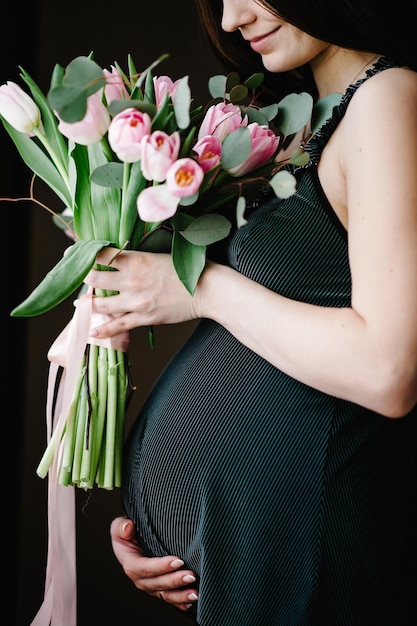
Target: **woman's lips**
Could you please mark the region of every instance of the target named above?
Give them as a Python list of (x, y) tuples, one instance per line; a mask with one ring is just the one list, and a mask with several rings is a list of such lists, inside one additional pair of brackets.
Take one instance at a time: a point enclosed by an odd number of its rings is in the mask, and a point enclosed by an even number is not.
[(259, 37), (256, 37), (250, 40), (250, 45), (252, 49), (256, 52), (261, 53), (264, 48), (266, 47), (273, 36), (278, 31), (280, 27), (266, 34)]

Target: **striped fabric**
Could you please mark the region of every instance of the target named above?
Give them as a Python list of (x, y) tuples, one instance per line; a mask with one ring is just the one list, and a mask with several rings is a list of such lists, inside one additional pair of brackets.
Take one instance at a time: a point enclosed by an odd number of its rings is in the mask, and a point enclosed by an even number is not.
[[(393, 545), (398, 532), (386, 510), (396, 483), (389, 470), (398, 454), (410, 459), (412, 416), (400, 421), (387, 420), (356, 405), (319, 392), (284, 374), (241, 344), (221, 326), (209, 320), (202, 320), (188, 341), (162, 373), (130, 433), (125, 456), (124, 500), (127, 514), (136, 521), (141, 544), (148, 555), (179, 555), (199, 577), (199, 601), (193, 619), (202, 626), (407, 626), (390, 618), (389, 588), (393, 554), (386, 548)], [(312, 161), (308, 167), (299, 168), (297, 194), (285, 201), (270, 199), (252, 210), (248, 224), (235, 233), (228, 246), (229, 263), (242, 273), (277, 292), (294, 299), (329, 307), (349, 307), (351, 287), (346, 234), (323, 194), (317, 177), (318, 145), (323, 146), (340, 119), (354, 90), (350, 90), (325, 131), (312, 143)], [(410, 465), (404, 462), (399, 481), (410, 474)]]

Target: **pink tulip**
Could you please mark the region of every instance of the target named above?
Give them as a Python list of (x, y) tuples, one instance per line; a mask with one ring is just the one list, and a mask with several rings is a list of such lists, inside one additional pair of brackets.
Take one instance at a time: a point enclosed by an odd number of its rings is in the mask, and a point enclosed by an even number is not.
[(248, 125), (248, 129), (250, 133), (251, 145), (251, 152), (244, 162), (237, 166), (227, 170), (230, 175), (235, 176), (242, 176), (265, 164), (270, 161), (275, 154), (279, 144), (279, 139), (268, 126), (259, 124), (255, 122)]
[(167, 95), (171, 98), (172, 102), (174, 102), (175, 94), (177, 88), (181, 81), (179, 80), (173, 82), (169, 76), (160, 76), (153, 79), (155, 96), (155, 100), (157, 108), (161, 107)]
[(219, 138), (212, 136), (207, 136), (198, 141), (193, 148), (193, 151), (198, 155), (197, 160), (201, 167), (203, 168), (204, 172), (208, 172), (219, 164), (221, 155), (221, 142)]
[(176, 197), (188, 197), (198, 192), (199, 189), (204, 177), (204, 170), (194, 159), (188, 158), (184, 158), (178, 160), (170, 166), (167, 172), (166, 180), (169, 191)]
[(78, 144), (85, 145), (91, 145), (100, 141), (107, 131), (110, 123), (110, 117), (106, 108), (101, 100), (101, 90), (88, 97), (87, 102), (87, 110), (84, 118), (80, 121), (72, 123), (65, 122), (59, 118), (58, 114), (56, 114), (59, 120), (58, 128), (64, 136)]
[(144, 136), (150, 134), (151, 128), (151, 119), (149, 115), (134, 108), (130, 107), (117, 114), (110, 123), (108, 135), (109, 144), (120, 160), (126, 162), (131, 163), (141, 159), (141, 141)]
[(229, 103), (222, 102), (211, 106), (207, 111), (199, 130), (198, 137), (198, 141), (208, 135), (212, 135), (222, 140), (231, 132), (242, 126), (247, 126), (248, 122), (247, 116), (242, 117), (242, 112), (239, 106)]
[(169, 168), (178, 157), (181, 142), (179, 133), (176, 131), (171, 136), (162, 131), (156, 131), (149, 135), (144, 136), (141, 141), (141, 169), (145, 178), (150, 181), (163, 182), (166, 178), (166, 174)]
[(148, 187), (140, 193), (137, 199), (137, 206), (139, 217), (146, 222), (159, 222), (168, 219), (174, 215), (177, 209), (179, 202), (179, 198), (170, 192), (166, 183)]
[(39, 108), (29, 95), (21, 89), (19, 85), (9, 80), (7, 83), (0, 86), (0, 113), (6, 121), (18, 131), (33, 137), (33, 129), (41, 126), (41, 116)]
[(106, 99), (107, 105), (114, 100), (122, 99), (125, 100), (129, 99), (129, 95), (122, 77), (120, 73), (115, 66), (111, 66), (111, 71), (104, 69), (102, 70), (106, 80), (106, 84), (104, 88), (104, 94)]

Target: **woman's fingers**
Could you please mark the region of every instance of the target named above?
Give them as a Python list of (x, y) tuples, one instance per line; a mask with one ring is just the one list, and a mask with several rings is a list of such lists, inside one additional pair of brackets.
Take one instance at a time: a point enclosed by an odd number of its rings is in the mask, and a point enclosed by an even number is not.
[(117, 517), (111, 524), (110, 531), (112, 546), (116, 557), (127, 575), (138, 589), (174, 605), (181, 610), (188, 610), (192, 604), (198, 600), (198, 590), (192, 586), (196, 579), (193, 571), (182, 569), (184, 562), (176, 556), (154, 557), (145, 557), (137, 544), (135, 527), (132, 521), (125, 517)]

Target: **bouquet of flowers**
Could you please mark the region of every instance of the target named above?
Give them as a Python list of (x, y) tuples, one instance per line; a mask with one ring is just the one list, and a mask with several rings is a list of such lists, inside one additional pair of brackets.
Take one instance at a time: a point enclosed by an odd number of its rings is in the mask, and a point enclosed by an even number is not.
[[(33, 316), (46, 312), (78, 290), (95, 261), (96, 254), (103, 246), (157, 251), (170, 250), (178, 277), (192, 294), (205, 263), (207, 246), (229, 235), (231, 224), (226, 212), (236, 211), (234, 219), (238, 226), (244, 223), (245, 193), (256, 182), (270, 185), (279, 197), (286, 197), (295, 192), (295, 179), (281, 167), (287, 163), (304, 164), (309, 155), (300, 149), (286, 159), (278, 162), (277, 155), (286, 142), (309, 122), (314, 106), (309, 94), (293, 94), (276, 104), (264, 108), (255, 105), (264, 76), (255, 74), (242, 83), (238, 74), (212, 77), (208, 84), (212, 99), (205, 108), (193, 104), (187, 75), (176, 81), (165, 75), (154, 75), (154, 71), (167, 55), (163, 55), (144, 71), (138, 73), (129, 55), (127, 73), (116, 63), (109, 70), (99, 67), (92, 55), (76, 57), (66, 68), (56, 64), (47, 97), (22, 67), (20, 75), (32, 94), (10, 81), (0, 87), (0, 118), (27, 166), (55, 192), (65, 208), (52, 213), (76, 241), (26, 300), (13, 310), (11, 316)], [(90, 489), (96, 484), (107, 489), (120, 486), (121, 456), (124, 434), (124, 418), (132, 387), (127, 356), (129, 338), (126, 334), (102, 345), (87, 337), (90, 326), (100, 321), (91, 319), (91, 292), (79, 297), (73, 318), (49, 352), (48, 359), (67, 374), (63, 389), (53, 412), (50, 398), (47, 447), (36, 472), (44, 478), (52, 467), (60, 484)], [(334, 102), (330, 99), (316, 108), (314, 126), (319, 127)], [(270, 129), (273, 120), (279, 132)]]

